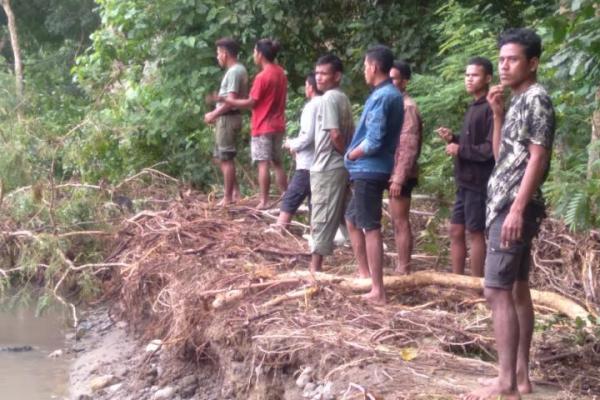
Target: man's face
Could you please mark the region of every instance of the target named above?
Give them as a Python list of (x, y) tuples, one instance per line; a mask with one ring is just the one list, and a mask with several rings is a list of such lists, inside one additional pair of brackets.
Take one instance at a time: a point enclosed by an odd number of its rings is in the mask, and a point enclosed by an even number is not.
[(365, 57), (364, 64), (364, 75), (365, 81), (367, 85), (371, 85), (373, 83), (376, 69), (376, 64), (370, 61)]
[(479, 65), (467, 65), (465, 73), (465, 85), (467, 93), (471, 95), (477, 94), (485, 91), (487, 87), (491, 81), (491, 76), (486, 74), (483, 66)]
[(221, 47), (217, 47), (217, 60), (220, 67), (225, 67), (228, 54), (226, 50), (225, 49)]
[(253, 50), (253, 60), (256, 66), (260, 64), (260, 54), (255, 47)]
[(317, 84), (317, 88), (321, 91), (324, 92), (338, 86), (342, 75), (338, 72), (334, 72), (333, 66), (330, 64), (324, 64), (322, 65), (317, 65), (315, 68), (315, 75)]
[(389, 75), (392, 80), (392, 82), (395, 87), (402, 92), (404, 92), (407, 86), (408, 81), (402, 77), (402, 75), (399, 70), (395, 68), (391, 68), (390, 73)]
[(312, 93), (312, 87), (307, 79), (305, 82), (304, 90), (305, 96), (306, 98), (310, 98)]
[(502, 46), (500, 50), (499, 61), (499, 74), (501, 84), (515, 89), (525, 82), (530, 80), (535, 77), (535, 72), (536, 72), (539, 60), (535, 57), (529, 60), (527, 59), (524, 48), (522, 45), (514, 43), (509, 43)]

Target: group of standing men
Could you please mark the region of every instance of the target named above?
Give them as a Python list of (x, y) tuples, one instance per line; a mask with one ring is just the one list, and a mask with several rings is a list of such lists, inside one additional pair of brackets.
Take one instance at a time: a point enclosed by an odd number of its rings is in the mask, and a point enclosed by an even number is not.
[[(240, 108), (251, 108), (252, 160), (258, 163), (261, 208), (268, 207), (269, 165), (274, 167), (278, 185), (284, 194), (278, 223), (285, 226), (306, 197), (310, 196), (312, 241), (311, 271), (321, 271), (324, 256), (332, 254), (334, 234), (342, 222), (347, 226), (361, 277), (372, 277), (372, 287), (365, 299), (382, 304), (386, 301), (383, 283), (383, 251), (381, 229), (383, 192), (388, 189), (398, 255), (397, 272), (409, 274), (412, 239), (408, 215), (412, 190), (417, 183), (417, 161), (422, 141), (422, 121), (416, 105), (405, 91), (411, 74), (409, 64), (394, 61), (393, 52), (386, 46), (374, 46), (367, 51), (364, 61), (364, 77), (371, 90), (355, 130), (350, 101), (340, 87), (343, 71), (342, 61), (336, 55), (326, 55), (317, 60), (314, 72), (306, 76), (305, 93), (309, 101), (303, 109), (299, 137), (284, 141), (285, 120), (284, 115), (287, 82), (283, 69), (274, 62), (279, 44), (266, 38), (258, 41), (254, 49), (254, 61), (261, 68), (247, 97), (248, 80), (246, 71), (237, 61), (238, 46), (232, 39), (221, 39), (217, 43), (217, 57), (221, 66), (227, 68), (219, 93), (215, 110), (206, 114), (205, 122), (216, 123), (215, 157), (220, 161), (225, 183), (224, 203), (233, 202), (238, 194), (234, 168), (235, 138), (241, 127)], [(462, 397), (469, 400), (496, 398), (516, 399), (532, 390), (529, 374), (529, 353), (533, 328), (533, 309), (528, 283), (532, 239), (537, 233), (544, 214), (544, 204), (540, 188), (548, 173), (555, 126), (552, 103), (545, 89), (537, 83), (537, 71), (541, 54), (541, 38), (530, 29), (509, 29), (498, 40), (500, 84), (490, 87), (494, 68), (489, 60), (477, 56), (470, 60), (465, 71), (465, 87), (473, 99), (466, 114), (460, 135), (455, 135), (447, 128), (441, 127), (436, 130), (446, 144), (446, 153), (455, 158), (456, 199), (450, 223), (452, 271), (463, 274), (466, 260), (466, 232), (470, 240), (470, 265), (473, 276), (484, 276), (484, 293), (492, 311), (493, 326), (498, 348), (499, 376), (478, 390)], [(281, 163), (281, 146), (295, 154), (297, 167), (289, 187)], [(504, 102), (504, 90), (509, 88), (512, 95), (507, 113)]]

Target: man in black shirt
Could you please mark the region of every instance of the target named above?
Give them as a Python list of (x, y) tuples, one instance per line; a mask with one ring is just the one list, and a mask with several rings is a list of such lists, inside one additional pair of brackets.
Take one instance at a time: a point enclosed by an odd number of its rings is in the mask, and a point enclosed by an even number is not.
[(486, 185), (494, 165), (494, 160), (492, 148), (493, 114), (487, 102), (486, 97), (493, 74), (493, 66), (487, 58), (475, 57), (468, 62), (465, 74), (465, 82), (466, 90), (474, 99), (466, 113), (460, 135), (456, 136), (447, 127), (441, 127), (436, 131), (446, 143), (446, 153), (455, 158), (455, 179), (457, 187), (456, 198), (452, 214), (450, 232), (452, 269), (454, 273), (464, 274), (467, 251), (465, 231), (469, 233), (470, 245), (470, 269), (473, 276), (482, 277), (486, 251), (485, 234)]

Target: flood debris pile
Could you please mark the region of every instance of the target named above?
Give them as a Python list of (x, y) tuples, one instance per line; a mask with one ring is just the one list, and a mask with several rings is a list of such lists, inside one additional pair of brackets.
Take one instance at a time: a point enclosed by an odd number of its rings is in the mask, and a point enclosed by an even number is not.
[[(251, 198), (223, 210), (205, 195), (179, 190), (179, 198), (151, 211), (143, 211), (123, 221), (114, 249), (105, 262), (127, 265), (110, 281), (110, 297), (119, 298), (115, 309), (147, 340), (159, 338), (175, 357), (217, 367), (221, 398), (350, 398), (383, 395), (409, 399), (458, 394), (469, 388), (481, 375), (493, 376), (494, 345), (488, 309), (481, 297), (480, 282), (474, 278), (453, 276), (440, 271), (420, 271), (432, 264), (416, 261), (416, 273), (408, 277), (390, 277), (386, 282), (390, 304), (381, 308), (361, 301), (358, 294), (368, 289), (368, 281), (355, 279), (350, 248), (338, 248), (324, 274), (307, 274), (309, 256), (307, 244), (299, 235), (268, 229), (273, 217), (253, 208)], [(600, 391), (598, 326), (590, 322), (574, 322), (543, 302), (537, 307), (538, 321), (534, 353), (534, 377), (549, 384), (565, 398), (576, 398)], [(598, 313), (598, 235), (593, 231), (585, 243), (587, 247), (555, 242), (556, 237), (572, 237), (549, 221), (548, 233), (541, 236), (542, 245), (558, 248), (551, 251), (540, 246), (535, 262), (539, 267), (533, 280), (537, 289), (562, 293), (561, 300), (587, 301), (587, 312)], [(436, 274), (436, 285), (422, 283)], [(581, 283), (582, 273), (588, 273), (588, 283)], [(581, 261), (576, 268), (568, 263), (574, 260)], [(416, 218), (430, 218), (426, 212)]]

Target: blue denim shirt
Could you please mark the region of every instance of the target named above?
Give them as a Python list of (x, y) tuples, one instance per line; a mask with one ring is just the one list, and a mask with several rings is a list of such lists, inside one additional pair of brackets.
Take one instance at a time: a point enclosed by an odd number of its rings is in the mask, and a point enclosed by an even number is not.
[[(399, 90), (392, 85), (391, 80), (386, 80), (375, 87), (367, 100), (356, 130), (345, 156), (345, 165), (352, 179), (365, 179), (388, 180), (394, 165), (394, 156), (403, 121), (403, 99)], [(351, 151), (360, 146), (365, 155), (353, 162), (346, 157)]]

